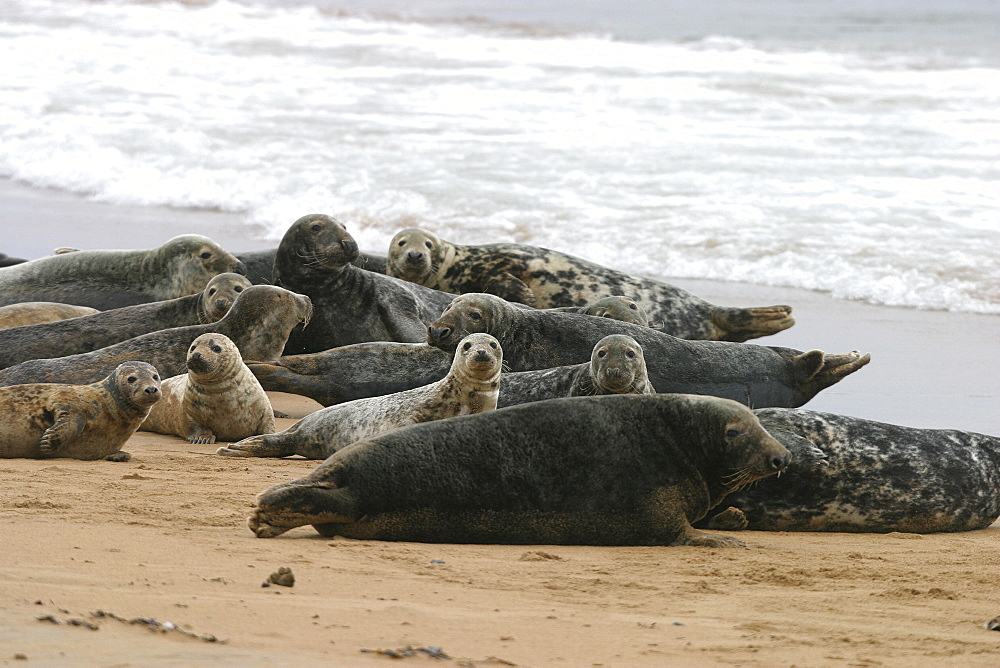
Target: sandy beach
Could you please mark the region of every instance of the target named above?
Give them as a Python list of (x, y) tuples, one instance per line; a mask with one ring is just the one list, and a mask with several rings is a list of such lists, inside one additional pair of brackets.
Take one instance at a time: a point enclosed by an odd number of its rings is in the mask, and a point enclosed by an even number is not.
[[(433, 660), (418, 650), (409, 664), (556, 666), (718, 665), (993, 666), (1000, 662), (1000, 634), (983, 626), (1000, 613), (996, 574), (1000, 561), (1000, 526), (956, 535), (743, 532), (748, 549), (447, 545), (329, 540), (304, 527), (271, 540), (257, 540), (244, 524), (255, 495), (268, 486), (307, 474), (317, 463), (304, 460), (223, 459), (213, 454), (217, 446), (195, 446), (175, 437), (139, 432), (124, 448), (134, 455), (129, 463), (15, 460), (0, 461), (0, 513), (6, 530), (0, 553), (0, 663), (47, 665), (386, 665), (391, 659), (374, 651), (436, 647), (450, 658)], [(918, 427), (954, 428), (1000, 435), (1000, 357), (996, 350), (1000, 316), (880, 307), (797, 289), (670, 278), (667, 267), (662, 278), (722, 305), (792, 304), (798, 322), (792, 329), (754, 343), (842, 353), (856, 349), (873, 354), (870, 365), (819, 395), (805, 407)], [(0, 181), (0, 252), (33, 259), (61, 245), (88, 248), (151, 248), (180, 233), (205, 233), (233, 252), (276, 246), (277, 240), (249, 236), (238, 214), (116, 206)], [(298, 418), (319, 407), (308, 399), (273, 392), (274, 407)], [(295, 587), (260, 586), (280, 565), (292, 568)]]

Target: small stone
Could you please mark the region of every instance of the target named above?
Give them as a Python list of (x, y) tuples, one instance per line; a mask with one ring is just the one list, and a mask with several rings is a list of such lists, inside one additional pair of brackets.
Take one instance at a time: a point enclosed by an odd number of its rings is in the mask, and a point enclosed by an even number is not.
[(22, 653), (15, 653), (13, 659), (14, 657), (14, 660), (22, 661), (26, 661), (28, 660), (28, 656), (26, 654)]

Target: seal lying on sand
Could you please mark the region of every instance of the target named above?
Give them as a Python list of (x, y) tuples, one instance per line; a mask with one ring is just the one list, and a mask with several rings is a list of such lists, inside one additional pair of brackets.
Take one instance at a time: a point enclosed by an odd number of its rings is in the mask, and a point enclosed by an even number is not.
[(43, 302), (24, 302), (0, 307), (0, 329), (5, 329), (59, 321), (83, 316), (98, 313), (98, 310), (94, 308), (42, 301)]
[(589, 359), (596, 341), (610, 334), (627, 334), (642, 346), (650, 382), (658, 392), (684, 392), (729, 398), (753, 407), (794, 407), (802, 405), (822, 390), (868, 363), (870, 357), (857, 354), (828, 355), (818, 350), (803, 352), (794, 349), (713, 341), (687, 341), (652, 329), (604, 318), (596, 318), (578, 314), (518, 308), (493, 295), (467, 294), (456, 298), (439, 319), (428, 328), (428, 343), (449, 352), (468, 333), (480, 331), (492, 334), (503, 346), (506, 365), (514, 372), (582, 363)]
[(188, 373), (163, 380), (161, 388), (163, 398), (151, 411), (139, 430), (178, 435), (194, 444), (212, 444), (217, 440), (235, 441), (259, 434), (269, 434), (275, 431), (273, 410), (265, 391), (243, 362), (236, 345), (226, 336), (214, 332), (200, 335), (192, 342), (187, 355)]
[(502, 363), (502, 352), (495, 338), (486, 334), (471, 334), (460, 343), (449, 372), (443, 379), (425, 386), (389, 395), (358, 400), (323, 409), (307, 416), (283, 432), (249, 438), (228, 448), (220, 448), (217, 454), (233, 456), (282, 457), (296, 454), (312, 459), (323, 459), (358, 440), (401, 426), (492, 410), (496, 408)]
[(63, 457), (87, 460), (106, 458), (113, 461), (127, 461), (130, 455), (119, 450), (145, 418), (149, 410), (160, 398), (160, 378), (155, 368), (143, 362), (127, 362), (120, 365), (105, 379), (92, 385), (28, 384), (0, 388), (0, 458), (40, 458)]
[(768, 432), (792, 450), (797, 441), (819, 449), (826, 455), (825, 465), (817, 466), (815, 460), (795, 458), (784, 475), (726, 497), (721, 507), (732, 506), (743, 512), (746, 521), (733, 525), (731, 516), (710, 520), (716, 528), (741, 528), (741, 524), (755, 530), (864, 532), (905, 532), (922, 533), (964, 531), (989, 527), (1000, 515), (1000, 437), (954, 430), (917, 429), (827, 413), (781, 409), (766, 409), (754, 411)]
[(335, 347), (371, 341), (417, 342), (423, 341), (426, 325), (435, 320), (454, 296), (383, 275), (359, 269), (350, 263), (358, 257), (357, 244), (343, 226), (333, 218), (322, 214), (311, 214), (298, 219), (288, 230), (280, 243), (274, 266), (274, 284), (310, 296), (314, 305), (314, 317), (310, 328), (293, 332), (286, 347), (286, 355), (316, 352)]
[(690, 526), (732, 490), (783, 469), (789, 456), (785, 448), (767, 434), (749, 410), (733, 401), (686, 395), (614, 396), (558, 399), (400, 428), (359, 442), (332, 455), (312, 473), (300, 479), (276, 485), (260, 494), (248, 524), (258, 537), (272, 537), (298, 526), (313, 524), (321, 534), (371, 539), (440, 542), (563, 544), (645, 544), (727, 546), (743, 544), (733, 538), (700, 534)]
[(174, 238), (157, 248), (146, 250), (88, 250), (59, 254), (0, 269), (0, 305), (29, 301), (49, 301), (86, 306), (104, 310), (142, 303), (172, 299), (200, 292), (214, 275), (229, 272), (243, 273), (242, 266), (237, 259), (208, 238), (200, 235), (183, 235)]
[(540, 309), (584, 305), (610, 295), (629, 295), (644, 307), (650, 319), (658, 323), (664, 332), (687, 339), (742, 341), (779, 332), (794, 325), (790, 305), (749, 308), (733, 308), (716, 306), (680, 288), (655, 280), (636, 277), (563, 253), (534, 246), (508, 243), (477, 245), (460, 245), (447, 242), (429, 231), (413, 228), (398, 232), (390, 242), (386, 273), (421, 285), (456, 294), (483, 292), (497, 295), (509, 301), (520, 302)]
[[(234, 255), (245, 265), (247, 278), (251, 280), (253, 284), (272, 284), (274, 260), (278, 250), (277, 248), (263, 250), (238, 253)], [(359, 251), (357, 258), (353, 260), (352, 264), (359, 268), (378, 273), (385, 273), (386, 260), (384, 256), (375, 255)]]
[(234, 273), (224, 273), (213, 277), (201, 293), (180, 298), (113, 309), (82, 317), (0, 331), (0, 370), (27, 360), (61, 357), (95, 350), (154, 331), (216, 321), (224, 317), (239, 294), (251, 284), (245, 277)]
[(236, 344), (244, 358), (265, 360), (279, 357), (291, 329), (301, 322), (308, 322), (311, 311), (310, 299), (275, 286), (249, 286), (236, 300), (227, 315), (218, 322), (156, 331), (90, 352), (57, 358), (30, 360), (0, 371), (0, 386), (31, 382), (89, 383), (103, 377), (116, 365), (131, 359), (146, 361), (154, 365), (167, 377), (185, 373), (187, 351), (193, 340), (204, 333), (215, 332), (226, 335)]

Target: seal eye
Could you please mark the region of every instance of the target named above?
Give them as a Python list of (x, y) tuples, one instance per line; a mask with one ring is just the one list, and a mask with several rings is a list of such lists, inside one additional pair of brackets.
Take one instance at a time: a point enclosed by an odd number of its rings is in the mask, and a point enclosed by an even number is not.
[(214, 288), (213, 288), (208, 292), (209, 296), (212, 296), (218, 291)]
[(735, 429), (729, 429), (726, 433), (726, 439), (732, 440), (740, 436), (741, 432)]
[(201, 260), (202, 259), (206, 260), (211, 258), (212, 257), (212, 253), (207, 251), (200, 253)]
[(406, 246), (404, 245), (406, 244), (405, 240), (400, 240), (397, 245), (400, 247)]
[(323, 228), (321, 224), (316, 223), (318, 224), (313, 224), (310, 229), (314, 232), (318, 232), (322, 231)]
[(605, 357), (607, 353), (605, 350), (599, 350), (597, 354), (598, 357), (601, 358)]
[(498, 346), (496, 342), (492, 342), (489, 344), (491, 348), (496, 349), (498, 348)]
[(626, 351), (626, 357), (630, 358), (630, 359), (635, 357), (635, 352), (631, 350), (627, 350), (629, 351)]
[(152, 376), (153, 380), (158, 381), (160, 380), (160, 378), (158, 374), (155, 374)]
[(478, 321), (481, 320), (481, 314), (477, 312), (473, 312), (469, 313), (469, 318), (474, 321)]
[(233, 290), (237, 293), (243, 292), (244, 288), (243, 286), (236, 286)]
[(464, 344), (463, 349), (465, 351), (471, 350), (472, 344), (467, 342), (467, 343)]
[(429, 241), (425, 241), (425, 247), (429, 249), (430, 249), (433, 247), (431, 242)]
[(606, 313), (601, 317), (608, 318), (612, 318), (612, 316), (610, 313)]
[(196, 348), (196, 345), (194, 344), (190, 347), (189, 352), (194, 352)]
[(217, 354), (222, 352), (222, 348), (219, 346), (215, 345), (211, 348), (213, 352), (217, 353)]
[(632, 310), (638, 310), (637, 307), (637, 306), (634, 302), (630, 302), (629, 304), (629, 308)]
[(129, 384), (133, 384), (137, 381), (137, 377), (133, 376), (129, 376), (127, 379), (127, 381)]

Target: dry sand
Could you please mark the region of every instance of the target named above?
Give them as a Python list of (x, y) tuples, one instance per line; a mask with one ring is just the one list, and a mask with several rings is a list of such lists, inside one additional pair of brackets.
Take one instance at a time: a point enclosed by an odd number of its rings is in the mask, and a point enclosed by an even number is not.
[[(407, 664), (558, 666), (713, 665), (1000, 666), (1000, 633), (984, 629), (984, 622), (1000, 614), (1000, 529), (921, 536), (743, 532), (748, 549), (432, 545), (323, 539), (306, 527), (269, 540), (256, 539), (243, 523), (257, 493), (273, 484), (304, 475), (316, 464), (305, 460), (230, 459), (213, 456), (216, 446), (193, 446), (176, 437), (140, 432), (126, 444), (133, 457), (129, 463), (0, 460), (0, 664), (43, 665), (387, 665), (393, 660), (364, 650), (439, 647), (451, 660), (414, 656)], [(875, 307), (799, 290), (699, 281), (674, 282), (723, 304), (792, 303), (799, 324), (760, 343), (843, 352), (856, 348), (873, 353), (872, 364), (810, 401), (809, 407), (922, 427), (950, 427), (1000, 434), (1000, 357), (995, 353), (1000, 317)], [(274, 245), (272, 241), (239, 237), (238, 217), (224, 214), (116, 208), (0, 182), (0, 251), (34, 258), (55, 246), (111, 247), (134, 227), (133, 213), (144, 221), (132, 247), (150, 247), (179, 232), (203, 232), (236, 251)], [(277, 408), (298, 417), (319, 406), (299, 396), (271, 394)], [(293, 569), (295, 587), (260, 586), (281, 565)], [(135, 617), (167, 622), (183, 630), (149, 631), (149, 624), (127, 624)]]

